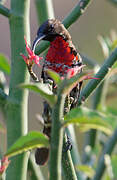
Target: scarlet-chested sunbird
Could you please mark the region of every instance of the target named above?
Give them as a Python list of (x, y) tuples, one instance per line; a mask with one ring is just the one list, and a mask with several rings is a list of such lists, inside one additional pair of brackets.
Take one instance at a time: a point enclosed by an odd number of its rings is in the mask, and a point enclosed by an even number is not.
[[(41, 40), (45, 40), (50, 42), (50, 46), (46, 55), (44, 63), (42, 70), (42, 73), (41, 78), (42, 78), (44, 83), (45, 83), (50, 79), (47, 74), (45, 70), (45, 69), (49, 69), (53, 70), (58, 73), (62, 77), (64, 77), (70, 69), (77, 68), (82, 66), (82, 60), (74, 45), (73, 45), (71, 37), (69, 33), (62, 23), (59, 20), (55, 19), (49, 19), (40, 26), (37, 32), (37, 36), (33, 43), (32, 50), (34, 52), (37, 45)], [(44, 104), (44, 111), (43, 115), (44, 121), (44, 126), (43, 133), (47, 135), (50, 139), (51, 129), (51, 125), (50, 127), (51, 121), (51, 111), (49, 106), (45, 101)], [(37, 164), (41, 165), (45, 164), (48, 158), (49, 153), (49, 149), (45, 148), (38, 148), (36, 151), (35, 156)], [(82, 81), (75, 86), (70, 93), (70, 98), (72, 99), (71, 108), (71, 109), (77, 105), (78, 100), (80, 92)]]

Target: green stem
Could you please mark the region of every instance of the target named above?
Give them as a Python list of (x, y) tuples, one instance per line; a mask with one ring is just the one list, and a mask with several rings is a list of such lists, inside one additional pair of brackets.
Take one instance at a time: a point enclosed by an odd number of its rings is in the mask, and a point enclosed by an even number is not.
[[(72, 159), (70, 152), (71, 151), (66, 151), (68, 152), (64, 151), (65, 147), (64, 148), (63, 146), (62, 159), (62, 166), (64, 171), (65, 179), (69, 180), (73, 179), (71, 180), (77, 180), (77, 178), (74, 167)], [(67, 139), (66, 134), (63, 141), (64, 146), (65, 146), (66, 140), (67, 142)], [(78, 179), (80, 180), (80, 178)]]
[[(22, 90), (18, 88), (17, 89), (17, 85), (21, 83), (25, 83), (29, 81), (29, 75), (25, 64), (20, 55), (21, 51), (22, 53), (25, 51), (24, 34), (29, 43), (30, 39), (29, 22), (29, 17), (30, 1), (28, 0), (11, 0), (11, 10), (13, 14), (10, 18), (10, 24), (11, 46), (11, 67), (10, 84), (8, 101), (6, 106), (7, 120), (7, 144), (8, 148), (21, 136), (27, 133), (28, 127), (27, 114), (27, 110), (28, 94), (27, 90)], [(11, 162), (8, 168), (6, 179), (9, 180), (9, 176), (11, 180), (12, 179), (22, 180), (26, 180), (27, 170), (28, 157), (28, 153), (25, 153), (18, 156), (12, 158)]]
[[(77, 19), (78, 21), (78, 19), (82, 14), (87, 6), (91, 0), (80, 0), (80, 1), (75, 7), (74, 9), (73, 7), (73, 9), (63, 21), (63, 25), (64, 24), (66, 28), (70, 27), (70, 25), (72, 25)], [(46, 49), (48, 48), (49, 44), (48, 42), (43, 42), (39, 44), (41, 45), (40, 46), (36, 48), (36, 54), (40, 54), (41, 53)]]
[(104, 172), (105, 168), (104, 158), (105, 154), (107, 154), (111, 155), (112, 152), (117, 142), (117, 129), (116, 129), (113, 134), (111, 138), (110, 136), (110, 138), (107, 142), (105, 146), (102, 154), (97, 164), (98, 164), (97, 168), (96, 169), (96, 173), (94, 177), (93, 176), (93, 180), (100, 180)]
[(104, 79), (104, 78), (108, 72), (109, 70), (116, 61), (117, 59), (117, 48), (115, 48), (111, 55), (110, 54), (109, 58), (107, 58), (102, 66), (98, 72), (96, 73), (95, 78), (100, 78), (98, 79), (94, 79), (90, 80), (81, 92), (78, 102), (78, 105), (81, 105), (91, 94), (94, 90)]
[(93, 109), (97, 109), (99, 104), (100, 104), (102, 96), (102, 94), (104, 83), (102, 82), (99, 86), (94, 93), (93, 97), (91, 98), (93, 98), (92, 103), (92, 107)]
[(39, 23), (40, 24), (41, 24), (45, 21), (50, 18), (50, 19), (53, 18), (54, 18), (54, 11), (53, 7), (52, 0), (35, 0), (35, 3), (37, 11), (37, 15)]
[[(95, 93), (95, 96), (92, 98), (94, 99), (93, 104), (93, 109), (96, 109), (102, 98), (101, 98), (102, 96), (103, 84), (105, 84), (100, 82), (104, 79), (104, 78), (108, 72), (109, 70), (115, 62), (117, 59), (117, 47), (109, 57), (107, 60), (106, 59), (103, 65), (98, 72), (95, 77), (101, 78), (98, 80), (94, 80), (94, 79), (90, 81), (89, 82), (82, 91), (80, 95), (79, 101), (79, 105), (83, 104), (82, 103), (82, 99), (84, 99), (84, 100), (88, 98), (88, 97), (99, 84), (100, 83), (101, 83), (100, 85), (97, 89)], [(93, 148), (95, 146), (96, 138), (96, 132), (98, 131), (94, 130), (90, 130), (90, 131), (86, 133), (84, 146), (85, 148), (88, 144), (89, 145)], [(90, 159), (84, 151), (82, 158), (83, 156), (82, 160), (84, 164), (85, 163)]]
[(61, 161), (62, 153), (63, 137), (63, 128), (61, 128), (61, 124), (63, 121), (63, 113), (64, 107), (65, 97), (66, 96), (62, 95), (62, 91), (59, 91), (57, 103), (55, 105), (52, 112), (52, 125), (51, 140), (50, 157), (50, 180), (61, 180)]
[(4, 16), (9, 18), (11, 14), (9, 9), (0, 4), (0, 14), (4, 15)]
[(30, 177), (32, 180), (44, 180), (44, 179), (39, 166), (35, 164), (35, 159), (33, 154), (32, 154), (29, 159), (28, 165), (28, 169), (31, 174)]
[(106, 106), (106, 100), (107, 94), (109, 89), (110, 79), (111, 78), (107, 77), (104, 82), (103, 90), (102, 93), (101, 102), (101, 106), (102, 110), (105, 110)]
[[(71, 139), (70, 140), (73, 147), (71, 151), (70, 150), (70, 154), (69, 156), (69, 153), (67, 158), (68, 160), (70, 155), (71, 155), (71, 156), (73, 163), (74, 166), (80, 165), (81, 163), (80, 155), (77, 143), (76, 141), (75, 132), (73, 125), (69, 125), (66, 129), (66, 131), (68, 135)], [(76, 172), (76, 173), (78, 180), (82, 180), (83, 178), (81, 173), (77, 171)], [(65, 164), (66, 161), (67, 163), (66, 158), (67, 152), (64, 158), (63, 156), (63, 162)], [(68, 173), (67, 171), (66, 174), (68, 174), (70, 170), (67, 168)], [(71, 165), (71, 170), (72, 168), (74, 172), (74, 170), (72, 167), (72, 163)], [(62, 154), (64, 155), (66, 153)], [(69, 162), (71, 162), (70, 159)], [(65, 162), (64, 161), (65, 159)]]
[(84, 12), (86, 8), (91, 0), (80, 0), (79, 2), (72, 10), (63, 21), (63, 25), (64, 24), (66, 28), (70, 28), (68, 27), (75, 22)]
[[(105, 76), (108, 72), (109, 68), (113, 65), (117, 58), (117, 49), (115, 49), (113, 53), (110, 56), (105, 62), (103, 66), (100, 69), (96, 76), (97, 78), (97, 75), (100, 79), (100, 81), (96, 80), (97, 82), (97, 83), (91, 80), (86, 86), (84, 89), (81, 93), (80, 99), (79, 100), (79, 104), (83, 103), (81, 101), (81, 100), (83, 96), (86, 98), (90, 95), (95, 88)], [(98, 104), (99, 104), (101, 100), (102, 102), (103, 96), (102, 98), (103, 94), (102, 95), (104, 83), (101, 83), (99, 87), (97, 89), (93, 97), (93, 109), (97, 109)], [(96, 132), (98, 131), (94, 130), (90, 130), (90, 131), (86, 133), (84, 146), (85, 148), (88, 144), (89, 145), (93, 148), (94, 148), (96, 140)], [(85, 163), (88, 161), (90, 161), (90, 157), (84, 152), (82, 158), (83, 156), (82, 162)], [(104, 93), (104, 97), (105, 95), (107, 93)]]

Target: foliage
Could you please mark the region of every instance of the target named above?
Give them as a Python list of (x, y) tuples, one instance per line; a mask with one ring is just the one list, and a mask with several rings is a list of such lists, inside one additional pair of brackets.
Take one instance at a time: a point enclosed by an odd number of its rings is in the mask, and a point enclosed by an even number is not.
[(30, 132), (26, 135), (21, 137), (14, 143), (12, 147), (8, 149), (7, 154), (6, 152), (5, 156), (10, 157), (14, 156), (21, 153), (35, 148), (42, 147), (48, 147), (49, 145), (48, 138), (39, 132), (35, 132), (37, 131), (33, 132)]
[[(116, 153), (117, 149), (116, 145), (117, 133), (117, 111), (116, 107), (113, 107), (113, 102), (110, 106), (110, 96), (116, 96), (117, 62), (117, 37), (113, 39), (113, 34), (109, 37), (101, 36), (97, 36), (102, 48), (104, 56), (106, 59), (103, 65), (101, 65), (99, 70), (94, 77), (88, 75), (79, 71), (79, 69), (71, 68), (72, 72), (67, 73), (66, 77), (61, 77), (55, 72), (47, 68), (46, 72), (56, 85), (55, 88), (55, 92), (52, 92), (52, 86), (51, 79), (48, 83), (38, 82), (29, 83), (28, 79), (27, 67), (32, 69), (33, 64), (38, 64), (40, 67), (40, 61), (42, 58), (34, 54), (26, 40), (27, 39), (29, 43), (29, 15), (27, 9), (29, 9), (29, 1), (26, 0), (26, 5), (23, 1), (19, 1), (19, 7), (16, 0), (11, 0), (11, 9), (6, 8), (3, 1), (0, 1), (0, 13), (8, 18), (10, 22), (11, 40), (12, 47), (11, 48), (12, 55), (11, 62), (11, 68), (6, 57), (2, 54), (0, 54), (0, 71), (6, 76), (10, 76), (10, 84), (8, 88), (3, 81), (0, 81), (0, 107), (6, 122), (8, 147), (5, 154), (1, 153), (1, 145), (0, 148), (0, 153), (3, 157), (0, 164), (0, 174), (2, 175), (8, 166), (8, 172), (6, 172), (6, 178), (16, 179), (18, 172), (19, 174), (18, 180), (26, 180), (28, 163), (28, 156), (27, 151), (32, 152), (36, 148), (50, 148), (50, 161), (49, 171), (51, 180), (61, 180), (61, 168), (65, 179), (77, 179), (84, 180), (93, 179), (97, 180), (102, 178), (103, 180), (110, 179), (117, 179), (116, 166), (117, 157)], [(27, 132), (27, 91), (31, 91), (41, 96), (49, 105), (52, 112), (51, 116), (52, 122), (51, 142), (46, 136), (39, 132), (35, 131)], [(65, 129), (72, 124), (78, 126), (79, 133), (84, 135), (82, 139), (85, 143), (82, 149), (82, 153), (78, 154), (79, 145), (73, 144), (73, 148), (72, 152), (64, 150), (64, 144), (69, 150), (69, 144), (71, 148), (69, 136), (66, 141)], [(64, 115), (66, 99), (68, 98), (71, 91), (78, 83), (87, 79), (91, 79), (84, 87), (78, 100), (78, 107), (74, 108)], [(78, 4), (74, 7), (72, 11), (63, 21), (64, 24), (67, 28), (80, 17), (91, 0), (80, 0)], [(96, 93), (91, 97), (94, 102), (93, 107), (86, 107), (90, 105), (83, 104), (96, 88)], [(45, 9), (46, 15), (49, 17), (46, 5), (49, 5), (40, 0), (35, 2), (37, 6), (39, 2), (39, 9), (42, 2)], [(43, 52), (48, 46), (48, 44), (42, 43), (37, 50), (37, 52)], [(91, 58), (84, 57), (86, 61), (89, 65), (93, 64), (95, 70), (97, 63), (89, 59)], [(30, 166), (31, 173), (35, 174), (36, 168), (35, 166)], [(25, 39), (28, 56), (26, 56), (24, 39), (24, 35), (26, 35)], [(70, 137), (75, 142), (74, 131)], [(0, 134), (4, 130), (0, 122)], [(20, 37), (16, 42), (15, 39), (20, 31)], [(26, 64), (22, 61), (21, 56), (25, 59)], [(7, 87), (9, 90), (9, 95), (6, 94)], [(97, 86), (101, 84), (103, 81), (103, 86)], [(85, 159), (83, 164), (81, 159)], [(7, 160), (11, 157), (11, 161)], [(14, 27), (16, 28), (14, 33)], [(13, 168), (15, 163), (15, 169)]]

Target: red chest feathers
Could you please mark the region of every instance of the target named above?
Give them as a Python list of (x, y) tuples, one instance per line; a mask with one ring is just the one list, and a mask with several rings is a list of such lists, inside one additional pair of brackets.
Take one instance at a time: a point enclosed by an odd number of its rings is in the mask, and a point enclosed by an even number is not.
[(52, 43), (51, 41), (50, 47), (46, 56), (45, 63), (46, 68), (52, 69), (53, 70), (59, 73), (63, 73), (62, 74), (66, 73), (69, 68), (71, 68), (71, 66), (74, 62), (74, 60), (78, 61), (78, 56), (73, 56), (75, 55), (71, 52), (71, 48), (69, 47), (69, 43), (65, 41), (62, 37), (58, 36)]
[(62, 37), (58, 36), (52, 43), (51, 41), (50, 47), (46, 56), (46, 61), (48, 61), (52, 63), (56, 63), (58, 64), (60, 63), (64, 64), (69, 65), (73, 64), (74, 56), (74, 55), (75, 54), (71, 53), (71, 49), (70, 49), (69, 45)]

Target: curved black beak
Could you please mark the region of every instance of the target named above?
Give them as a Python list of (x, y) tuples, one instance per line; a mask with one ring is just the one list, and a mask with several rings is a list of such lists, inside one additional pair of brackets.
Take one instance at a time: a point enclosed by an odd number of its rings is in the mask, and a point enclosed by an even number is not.
[(32, 48), (33, 53), (34, 52), (37, 44), (47, 35), (40, 35), (38, 36), (37, 36), (33, 43)]

